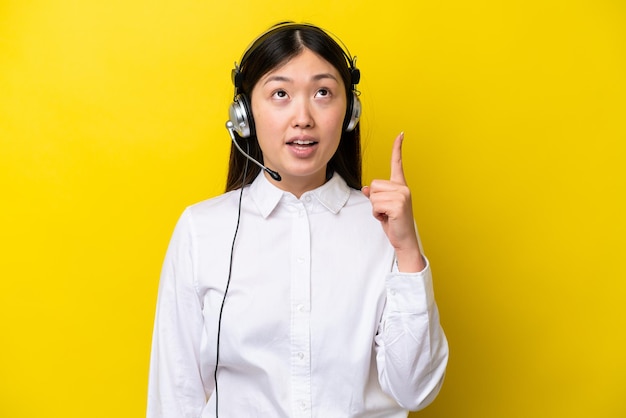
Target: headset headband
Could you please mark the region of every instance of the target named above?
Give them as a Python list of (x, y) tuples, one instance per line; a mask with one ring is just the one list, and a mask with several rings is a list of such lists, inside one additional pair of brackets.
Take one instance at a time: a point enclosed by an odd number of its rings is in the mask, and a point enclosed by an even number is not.
[(240, 70), (245, 64), (250, 54), (254, 52), (267, 38), (278, 32), (291, 29), (310, 29), (318, 31), (331, 38), (340, 48), (348, 64), (351, 80), (351, 89), (355, 91), (355, 85), (359, 83), (360, 79), (360, 71), (356, 66), (356, 56), (352, 57), (346, 45), (336, 36), (330, 32), (312, 24), (305, 23), (283, 22), (275, 25), (255, 39), (244, 52), (238, 64), (236, 62), (231, 74), (232, 81), (235, 87), (235, 95), (237, 95), (242, 84), (242, 75)]

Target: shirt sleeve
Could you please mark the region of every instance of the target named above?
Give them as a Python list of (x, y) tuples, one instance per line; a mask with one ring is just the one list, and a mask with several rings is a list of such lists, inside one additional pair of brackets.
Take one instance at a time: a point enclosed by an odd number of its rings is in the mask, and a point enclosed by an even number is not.
[(380, 384), (384, 391), (391, 396), (405, 409), (415, 411), (423, 408), (432, 402), (439, 392), (444, 378), (448, 356), (448, 344), (440, 323), (438, 310), (434, 297), (430, 265), (426, 259), (427, 264), (423, 271), (416, 273), (401, 273), (396, 270), (388, 274), (386, 280), (386, 302), (378, 332), (375, 338), (376, 346), (376, 357)]
[(181, 217), (175, 229), (168, 248), (161, 274), (153, 335), (148, 392), (147, 418), (178, 418), (199, 417), (206, 402), (209, 387), (205, 386), (206, 376), (203, 376), (200, 358), (203, 328), (202, 308), (194, 282), (194, 246), (190, 214), (186, 211)]

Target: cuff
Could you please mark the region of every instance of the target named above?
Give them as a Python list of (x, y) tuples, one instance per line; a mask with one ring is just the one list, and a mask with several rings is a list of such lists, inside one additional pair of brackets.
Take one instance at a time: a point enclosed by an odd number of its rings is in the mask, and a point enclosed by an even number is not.
[(391, 312), (414, 313), (420, 313), (430, 308), (434, 301), (434, 294), (432, 284), (432, 276), (428, 259), (424, 257), (427, 266), (421, 271), (416, 273), (403, 273), (398, 271), (394, 262), (393, 271), (387, 274), (386, 283), (387, 309)]

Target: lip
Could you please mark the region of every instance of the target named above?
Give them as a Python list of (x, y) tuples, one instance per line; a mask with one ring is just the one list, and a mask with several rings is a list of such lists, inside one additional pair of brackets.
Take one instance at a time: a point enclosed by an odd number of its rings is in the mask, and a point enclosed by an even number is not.
[(313, 137), (305, 135), (298, 135), (290, 138), (286, 143), (290, 151), (296, 156), (300, 158), (305, 158), (311, 156), (315, 151), (319, 142)]
[(285, 143), (288, 145), (294, 145), (307, 146), (316, 145), (318, 142), (314, 137), (306, 135), (300, 135), (292, 137)]

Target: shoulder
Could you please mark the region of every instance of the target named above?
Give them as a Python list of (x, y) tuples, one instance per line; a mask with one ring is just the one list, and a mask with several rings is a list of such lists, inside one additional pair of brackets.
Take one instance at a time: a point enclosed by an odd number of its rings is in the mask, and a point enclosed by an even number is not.
[(365, 196), (361, 190), (350, 188), (350, 203), (357, 204), (366, 204), (371, 206), (369, 199)]
[(345, 222), (351, 224), (355, 224), (361, 229), (370, 233), (373, 237), (377, 234), (383, 232), (379, 222), (373, 215), (373, 209), (370, 201), (360, 190), (350, 189), (350, 193), (346, 203), (341, 210), (340, 213), (341, 222)]
[(236, 216), (240, 190), (235, 190), (212, 198), (201, 201), (186, 207), (179, 217), (176, 228), (183, 231), (193, 236), (211, 231), (216, 232), (226, 227), (231, 228), (231, 223), (236, 221)]
[(191, 205), (186, 208), (183, 213), (183, 216), (189, 216), (193, 218), (209, 216), (212, 217), (218, 216), (222, 213), (230, 213), (232, 209), (237, 207), (238, 204), (240, 189), (231, 191), (218, 196), (201, 201)]
[(372, 206), (370, 200), (365, 196), (361, 190), (357, 190), (351, 188), (349, 198), (346, 204), (345, 208), (351, 210), (356, 210), (366, 212), (371, 214)]

